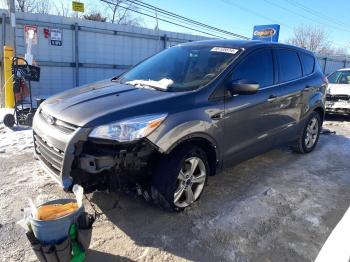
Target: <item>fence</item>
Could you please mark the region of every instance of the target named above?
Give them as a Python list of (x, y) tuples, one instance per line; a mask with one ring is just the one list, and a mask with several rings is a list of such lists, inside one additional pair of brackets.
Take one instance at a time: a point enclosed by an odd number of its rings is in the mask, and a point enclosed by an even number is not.
[[(41, 68), (41, 81), (33, 84), (33, 95), (39, 97), (45, 97), (70, 88), (117, 75), (144, 59), (169, 46), (184, 42), (206, 39), (206, 37), (166, 31), (158, 31), (137, 27), (98, 22), (50, 15), (25, 13), (17, 13), (15, 34), (10, 25), (10, 20), (6, 10), (0, 10), (1, 21), (0, 34), (0, 42), (2, 46), (6, 44), (15, 44), (17, 55), (24, 56), (25, 48), (24, 25), (34, 25), (38, 27), (38, 43), (34, 46), (32, 51), (35, 60)], [(350, 62), (345, 59), (319, 57), (319, 61), (323, 71), (327, 74), (340, 68), (350, 66)], [(50, 29), (58, 29), (62, 31), (62, 46), (51, 45), (50, 38), (46, 36)], [(3, 54), (1, 50), (1, 62)], [(3, 71), (1, 67), (0, 76)]]
[(318, 60), (321, 67), (324, 73), (327, 75), (341, 68), (350, 68), (350, 60), (345, 57), (336, 57), (338, 58), (332, 57), (324, 57), (318, 56)]
[[(38, 27), (38, 43), (32, 47), (33, 58), (41, 68), (41, 81), (33, 84), (33, 95), (44, 97), (70, 88), (117, 75), (146, 58), (170, 46), (185, 42), (207, 39), (201, 36), (165, 31), (157, 31), (149, 29), (131, 26), (106, 23), (49, 15), (25, 13), (16, 13), (15, 43), (17, 55), (24, 56), (25, 46), (24, 25), (34, 25)], [(1, 19), (0, 44), (13, 44), (14, 33), (10, 26), (10, 21), (6, 10), (0, 10)], [(58, 29), (62, 31), (62, 46), (52, 46), (47, 33), (50, 29)]]

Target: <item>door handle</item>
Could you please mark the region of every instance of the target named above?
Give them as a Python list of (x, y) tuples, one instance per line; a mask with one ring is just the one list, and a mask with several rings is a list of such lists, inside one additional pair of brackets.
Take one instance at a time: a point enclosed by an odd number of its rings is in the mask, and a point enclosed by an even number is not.
[(267, 100), (267, 102), (271, 102), (270, 103), (276, 100), (277, 98), (277, 96), (275, 95), (270, 95)]
[(211, 116), (211, 119), (215, 120), (219, 120), (223, 118), (224, 116), (224, 112), (220, 112), (220, 113), (215, 114)]
[(303, 91), (307, 91), (313, 88), (311, 87), (313, 86), (307, 85), (306, 85), (303, 90)]

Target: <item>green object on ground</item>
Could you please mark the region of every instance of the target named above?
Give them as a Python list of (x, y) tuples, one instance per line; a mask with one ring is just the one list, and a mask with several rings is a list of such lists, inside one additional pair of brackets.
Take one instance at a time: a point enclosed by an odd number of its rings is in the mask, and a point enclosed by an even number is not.
[(84, 250), (77, 241), (77, 229), (75, 224), (72, 224), (70, 227), (69, 232), (69, 236), (71, 240), (72, 250), (72, 255), (71, 262), (83, 262), (85, 259), (85, 255), (86, 255)]

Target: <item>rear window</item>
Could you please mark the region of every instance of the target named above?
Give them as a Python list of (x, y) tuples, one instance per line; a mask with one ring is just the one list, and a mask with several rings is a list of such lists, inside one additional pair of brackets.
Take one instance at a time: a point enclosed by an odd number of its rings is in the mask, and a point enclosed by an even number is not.
[(300, 57), (302, 62), (304, 75), (308, 75), (312, 74), (314, 70), (315, 60), (313, 56), (307, 54), (301, 53), (300, 52)]
[(290, 50), (284, 50), (282, 49), (277, 51), (278, 62), (279, 68), (279, 82), (284, 82), (296, 79), (302, 77), (302, 70), (298, 54), (294, 51)]

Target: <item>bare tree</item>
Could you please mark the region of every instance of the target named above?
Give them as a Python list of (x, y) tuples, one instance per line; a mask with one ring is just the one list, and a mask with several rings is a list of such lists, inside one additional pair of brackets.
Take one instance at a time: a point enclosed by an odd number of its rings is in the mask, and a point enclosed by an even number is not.
[(131, 2), (130, 2), (123, 0), (112, 0), (113, 4), (111, 3), (107, 3), (107, 12), (109, 19), (111, 23), (121, 24), (136, 25), (134, 26), (140, 25), (141, 21), (139, 17), (137, 17), (133, 16), (133, 11), (137, 10), (137, 6)]
[(346, 48), (334, 48), (331, 41), (329, 40), (329, 36), (326, 31), (322, 28), (311, 26), (299, 26), (294, 29), (294, 36), (288, 39), (287, 43), (304, 48), (316, 53), (326, 55), (345, 54), (341, 52), (346, 52)]
[(22, 12), (41, 13), (46, 14), (50, 13), (50, 5), (49, 0), (16, 0), (15, 3), (16, 11), (18, 12)]
[(104, 17), (100, 14), (102, 13), (97, 12), (93, 12), (87, 15), (83, 15), (83, 18), (87, 20), (97, 21), (102, 22), (106, 22), (107, 18), (108, 17)]
[(70, 6), (65, 3), (61, 0), (60, 2), (54, 4), (55, 12), (55, 14), (61, 16), (66, 17), (70, 16)]
[(49, 14), (51, 10), (51, 6), (49, 0), (39, 0), (41, 1), (37, 1), (36, 10), (37, 13), (45, 14)]
[(33, 12), (35, 10), (36, 6), (36, 0), (16, 0), (15, 4), (16, 8), (16, 11), (21, 12)]
[[(123, 0), (110, 0), (112, 3), (106, 3), (101, 5), (101, 2), (97, 2), (94, 0), (86, 0), (86, 9), (90, 10), (87, 15), (82, 14), (84, 13), (73, 12), (69, 1), (61, 0), (16, 0), (16, 10), (19, 12), (23, 12), (42, 13), (46, 14), (50, 13), (61, 16), (68, 17), (73, 17), (86, 19), (98, 21), (107, 21), (112, 23), (121, 24), (125, 24), (129, 25), (140, 26), (143, 20), (138, 16), (134, 15), (133, 11), (137, 10), (137, 6), (133, 3), (129, 1)], [(106, 17), (102, 17), (103, 13)], [(100, 17), (97, 17), (99, 13)]]

